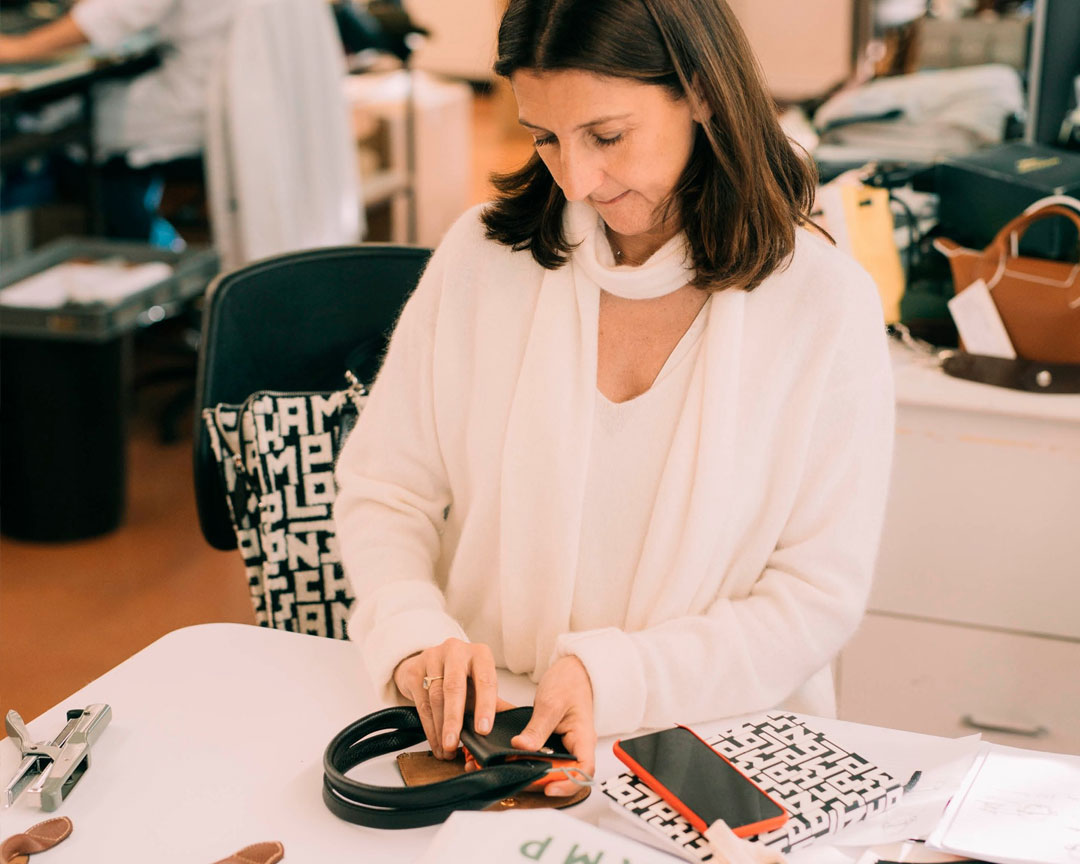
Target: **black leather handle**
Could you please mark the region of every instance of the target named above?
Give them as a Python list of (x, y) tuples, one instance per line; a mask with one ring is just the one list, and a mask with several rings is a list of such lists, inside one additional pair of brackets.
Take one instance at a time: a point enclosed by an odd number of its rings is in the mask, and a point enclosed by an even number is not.
[(366, 716), (339, 732), (327, 747), (324, 756), (323, 800), (330, 811), (343, 820), (370, 827), (393, 829), (421, 827), (441, 823), (455, 810), (478, 810), (520, 791), (547, 773), (551, 766), (549, 762), (538, 760), (516, 761), (417, 787), (386, 787), (367, 784), (348, 778), (346, 772), (366, 760), (403, 749), (421, 742), (425, 736), (417, 710), (410, 706), (385, 709)]

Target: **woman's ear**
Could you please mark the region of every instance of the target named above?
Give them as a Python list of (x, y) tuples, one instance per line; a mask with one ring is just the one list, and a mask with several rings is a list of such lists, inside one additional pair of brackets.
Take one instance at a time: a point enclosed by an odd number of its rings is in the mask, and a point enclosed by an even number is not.
[(700, 85), (700, 78), (696, 73), (692, 81), (692, 86), (689, 95), (692, 115), (692, 119), (696, 122), (703, 125), (711, 119), (713, 112), (708, 102)]

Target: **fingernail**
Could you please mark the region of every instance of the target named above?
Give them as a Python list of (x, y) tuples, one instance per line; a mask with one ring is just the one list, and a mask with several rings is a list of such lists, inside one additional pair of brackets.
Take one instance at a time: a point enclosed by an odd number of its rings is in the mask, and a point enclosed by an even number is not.
[(443, 745), (446, 750), (451, 750), (455, 749), (457, 739), (454, 734), (450, 733), (444, 737)]
[(490, 719), (486, 717), (481, 717), (477, 723), (477, 731), (481, 734), (487, 734), (491, 729), (492, 724)]

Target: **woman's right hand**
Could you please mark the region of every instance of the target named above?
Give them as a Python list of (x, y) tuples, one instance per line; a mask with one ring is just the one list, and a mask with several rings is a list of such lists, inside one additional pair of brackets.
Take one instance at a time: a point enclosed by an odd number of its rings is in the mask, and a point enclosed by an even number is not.
[[(514, 707), (497, 698), (497, 676), (492, 652), (486, 644), (465, 642), (451, 638), (438, 645), (402, 660), (394, 670), (393, 680), (400, 693), (415, 704), (432, 751), (436, 758), (449, 760), (455, 758), (465, 711), (470, 708), (473, 712), (475, 732), (484, 735), (490, 732), (496, 711)], [(430, 687), (422, 686), (426, 677)]]

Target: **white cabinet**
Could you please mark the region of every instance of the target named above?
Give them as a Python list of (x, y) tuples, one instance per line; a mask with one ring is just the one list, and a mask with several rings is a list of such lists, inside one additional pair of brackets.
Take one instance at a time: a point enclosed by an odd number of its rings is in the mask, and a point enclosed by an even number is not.
[(411, 179), (408, 172), (407, 105), (410, 75), (402, 70), (348, 76), (345, 86), (346, 97), (354, 113), (378, 118), (386, 127), (386, 140), (382, 143), (386, 165), (379, 171), (361, 171), (361, 189), (366, 204), (376, 204), (392, 198), (390, 237), (391, 242), (409, 242), (407, 197), (399, 193), (411, 186), (415, 201), (416, 235), (412, 242), (431, 247), (437, 246), (445, 232), (469, 205), (472, 179), (473, 113), (473, 92), (467, 84), (442, 79), (422, 72), (413, 73), (411, 80), (414, 109), (413, 141), (415, 166)]
[(1080, 643), (1062, 640), (871, 613), (842, 657), (840, 686), (843, 718), (953, 737), (977, 731), (996, 743), (1060, 752), (1080, 753), (1080, 696), (1077, 692), (1080, 669)]
[(894, 351), (898, 402), (896, 454), (879, 560), (866, 620), (842, 654), (838, 668), (839, 710), (843, 719), (942, 735), (979, 731), (1000, 744), (1080, 753), (1080, 397), (1020, 393), (952, 379), (935, 369), (917, 364), (902, 348)]

